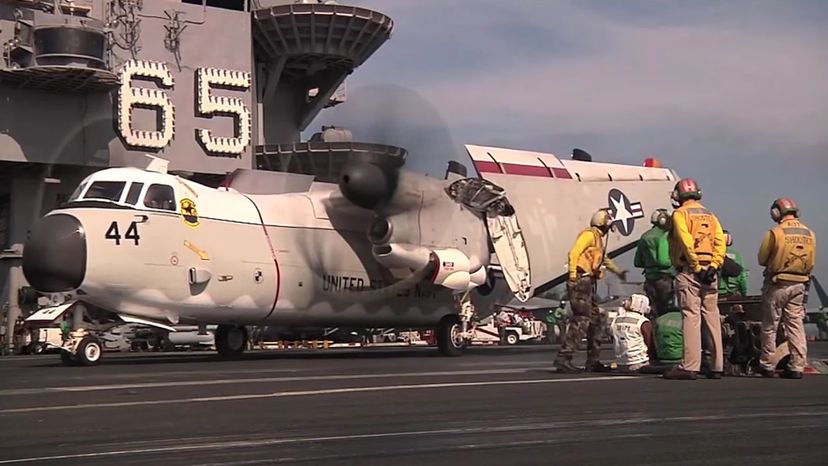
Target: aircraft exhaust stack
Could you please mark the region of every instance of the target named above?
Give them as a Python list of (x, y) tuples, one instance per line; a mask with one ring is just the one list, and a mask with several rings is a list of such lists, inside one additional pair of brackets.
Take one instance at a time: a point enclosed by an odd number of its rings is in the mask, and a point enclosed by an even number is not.
[(390, 269), (410, 268), (416, 270), (424, 267), (434, 260), (431, 250), (423, 246), (407, 244), (393, 243), (394, 244), (375, 245), (373, 248), (373, 254), (377, 261), (384, 266)]

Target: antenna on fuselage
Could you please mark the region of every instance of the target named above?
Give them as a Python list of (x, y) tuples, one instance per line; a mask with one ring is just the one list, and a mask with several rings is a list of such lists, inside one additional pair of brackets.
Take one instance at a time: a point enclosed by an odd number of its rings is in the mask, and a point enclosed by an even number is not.
[(148, 171), (151, 171), (163, 174), (168, 174), (168, 169), (169, 161), (165, 159), (148, 154), (142, 154), (146, 159), (141, 160), (138, 168), (142, 168)]
[(128, 167), (133, 167), (162, 174), (168, 174), (168, 169), (169, 161), (165, 159), (146, 153), (141, 154), (126, 154), (124, 165)]

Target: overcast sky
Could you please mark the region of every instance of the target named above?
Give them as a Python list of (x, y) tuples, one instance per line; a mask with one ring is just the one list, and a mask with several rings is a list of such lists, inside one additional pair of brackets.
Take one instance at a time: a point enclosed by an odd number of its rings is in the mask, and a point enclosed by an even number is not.
[(352, 129), (356, 140), (374, 140), (401, 145), (410, 149), (409, 167), (442, 176), (447, 159), (463, 159), (463, 143), (540, 150), (566, 158), (576, 146), (587, 150), (600, 161), (640, 164), (646, 156), (655, 155), (682, 176), (697, 178), (704, 192), (704, 202), (734, 235), (751, 271), (751, 290), (758, 293), (762, 276), (755, 257), (763, 233), (771, 226), (768, 209), (774, 198), (789, 195), (800, 203), (803, 221), (814, 229), (822, 245), (816, 274), (828, 278), (828, 1), (632, 1), (355, 0), (351, 3), (388, 14), (395, 22), (393, 37), (347, 79), (348, 102), (323, 112), (310, 129), (332, 122)]

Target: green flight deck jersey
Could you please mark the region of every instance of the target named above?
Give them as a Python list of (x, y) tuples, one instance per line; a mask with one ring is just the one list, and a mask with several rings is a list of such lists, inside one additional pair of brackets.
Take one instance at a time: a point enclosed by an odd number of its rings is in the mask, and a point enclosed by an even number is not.
[(669, 253), (668, 231), (656, 226), (644, 233), (639, 240), (634, 260), (635, 267), (644, 269), (644, 275), (648, 280), (652, 280), (667, 276), (671, 277), (675, 276), (675, 270), (672, 265)]
[(682, 312), (673, 311), (665, 314), (657, 318), (655, 322), (655, 338), (656, 350), (658, 358), (661, 363), (676, 363), (682, 361), (683, 355)]
[(734, 249), (728, 247), (726, 251), (726, 256), (735, 262), (740, 266), (742, 271), (738, 276), (732, 277), (727, 277), (720, 275), (718, 285), (718, 291), (721, 296), (730, 296), (734, 295), (747, 296), (748, 288), (748, 275), (747, 270), (744, 265), (744, 261), (742, 255)]

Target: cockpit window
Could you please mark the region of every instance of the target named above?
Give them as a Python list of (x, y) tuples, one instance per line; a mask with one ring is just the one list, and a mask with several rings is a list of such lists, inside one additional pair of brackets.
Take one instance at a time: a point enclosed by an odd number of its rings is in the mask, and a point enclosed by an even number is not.
[(137, 202), (144, 185), (143, 183), (133, 182), (131, 185), (125, 200), (126, 204), (135, 205)]
[(83, 199), (95, 199), (115, 201), (115, 202), (119, 201), (125, 186), (126, 182), (106, 181), (96, 181), (98, 182), (93, 182), (84, 195)]
[(71, 195), (68, 200), (68, 202), (76, 201), (80, 196), (83, 192), (88, 183), (88, 182), (84, 181), (77, 187)]
[(171, 186), (158, 184), (153, 184), (148, 188), (147, 193), (144, 199), (144, 205), (149, 208), (175, 211), (175, 202), (174, 191)]

